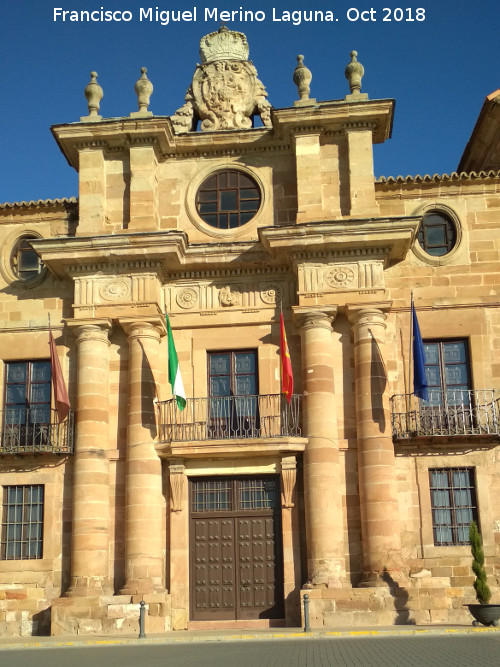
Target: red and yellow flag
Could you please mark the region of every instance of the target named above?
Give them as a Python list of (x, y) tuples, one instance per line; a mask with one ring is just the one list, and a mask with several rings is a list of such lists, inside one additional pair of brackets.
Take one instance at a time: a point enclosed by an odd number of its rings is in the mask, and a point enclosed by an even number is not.
[(290, 403), (293, 392), (293, 376), (290, 356), (284, 324), (283, 314), (281, 311), (280, 318), (280, 347), (281, 369), (281, 379), (282, 391), (286, 396), (288, 403)]

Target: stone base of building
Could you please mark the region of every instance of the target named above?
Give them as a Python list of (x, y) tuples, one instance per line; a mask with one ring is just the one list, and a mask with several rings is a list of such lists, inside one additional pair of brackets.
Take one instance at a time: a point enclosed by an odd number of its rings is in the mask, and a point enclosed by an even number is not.
[(139, 634), (139, 613), (141, 600), (145, 601), (145, 633), (160, 633), (171, 630), (171, 604), (170, 595), (166, 593), (156, 594), (102, 596), (100, 597), (76, 597), (58, 598), (52, 602), (50, 632), (51, 636), (70, 635), (106, 635), (115, 636), (135, 634)]
[[(409, 582), (408, 587), (398, 585), (394, 587), (383, 586), (377, 587), (347, 588), (327, 589), (329, 588), (303, 589), (301, 593), (302, 625), (304, 624), (303, 611), (303, 597), (306, 593), (309, 597), (309, 620), (311, 629), (403, 625), (457, 624), (470, 625), (473, 619), (464, 605), (475, 601), (475, 593), (472, 587), (462, 588), (452, 587), (436, 578), (429, 578), (428, 582), (420, 579), (417, 583)], [(494, 599), (500, 599), (500, 589), (492, 589)]]

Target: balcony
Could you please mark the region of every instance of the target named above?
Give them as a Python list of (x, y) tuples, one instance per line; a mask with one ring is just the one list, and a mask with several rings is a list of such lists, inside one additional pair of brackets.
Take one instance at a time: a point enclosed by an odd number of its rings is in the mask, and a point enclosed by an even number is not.
[(431, 389), (429, 393), (429, 401), (423, 401), (410, 394), (394, 395), (391, 399), (392, 425), (393, 440), (400, 441), (415, 439), (428, 440), (440, 439), (444, 440), (453, 439), (475, 440), (484, 439), (497, 440), (500, 435), (499, 418), (499, 398), (494, 390), (448, 390), (444, 391)]
[(184, 410), (179, 411), (175, 399), (158, 402), (160, 441), (168, 443), (252, 439), (277, 439), (301, 437), (300, 417), (301, 395), (293, 395), (289, 404), (282, 394), (266, 395), (231, 396), (204, 398), (187, 398)]
[(40, 411), (36, 409), (12, 409), (1, 413), (0, 455), (8, 454), (21, 455), (26, 455), (43, 453), (64, 454), (73, 454), (74, 414), (71, 410), (67, 418), (60, 424), (56, 410), (50, 410), (50, 422), (40, 421)]

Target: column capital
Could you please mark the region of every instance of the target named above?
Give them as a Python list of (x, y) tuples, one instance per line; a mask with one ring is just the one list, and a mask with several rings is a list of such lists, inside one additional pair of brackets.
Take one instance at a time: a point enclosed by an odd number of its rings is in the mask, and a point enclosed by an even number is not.
[(384, 324), (388, 314), (392, 306), (392, 301), (384, 301), (382, 302), (378, 302), (363, 304), (346, 304), (346, 313), (349, 321), (353, 326), (373, 323), (374, 324)]
[(112, 327), (112, 323), (111, 319), (105, 318), (100, 319), (66, 319), (65, 322), (66, 326), (71, 329), (75, 337), (77, 344), (89, 340), (104, 342), (109, 345), (110, 344), (108, 336)]
[(164, 320), (159, 316), (147, 317), (143, 318), (139, 317), (133, 318), (119, 318), (118, 321), (120, 325), (125, 331), (129, 338), (134, 338), (151, 337), (158, 340), (163, 336), (166, 335), (166, 329)]
[(313, 328), (324, 328), (331, 332), (333, 329), (332, 325), (338, 311), (338, 306), (332, 306), (322, 307), (320, 306), (313, 306), (309, 307), (293, 307), (293, 314), (295, 322), (300, 330), (305, 330)]

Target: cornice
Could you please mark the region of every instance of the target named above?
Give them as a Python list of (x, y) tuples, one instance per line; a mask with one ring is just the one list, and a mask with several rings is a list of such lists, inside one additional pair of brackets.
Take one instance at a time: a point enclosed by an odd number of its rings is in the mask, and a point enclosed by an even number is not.
[(356, 219), (307, 223), (276, 227), (259, 228), (258, 232), (262, 244), (272, 256), (279, 258), (283, 255), (288, 256), (292, 253), (304, 253), (304, 258), (310, 258), (312, 253), (344, 253), (340, 256), (356, 256), (363, 251), (368, 255), (382, 257), (388, 261), (401, 261), (411, 247), (421, 220), (421, 216), (397, 216), (399, 217)]

